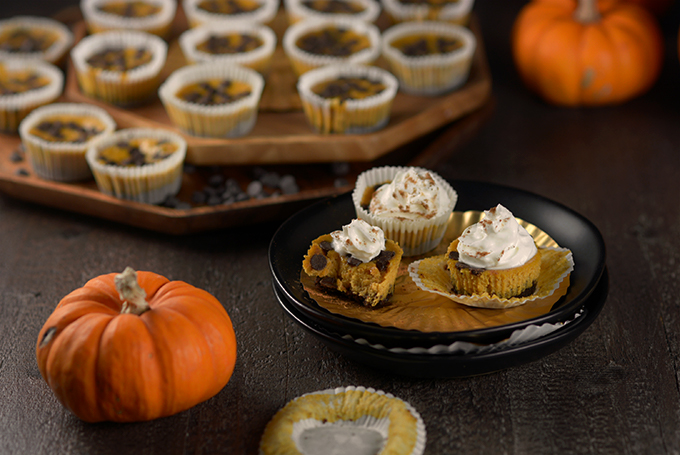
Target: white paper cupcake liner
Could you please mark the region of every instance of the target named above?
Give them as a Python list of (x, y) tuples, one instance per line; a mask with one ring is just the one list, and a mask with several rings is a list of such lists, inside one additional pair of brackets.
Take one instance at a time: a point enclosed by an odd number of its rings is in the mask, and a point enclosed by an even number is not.
[(67, 26), (55, 20), (43, 17), (25, 16), (17, 16), (12, 18), (0, 21), (0, 36), (6, 31), (16, 28), (22, 28), (42, 30), (54, 33), (57, 37), (56, 41), (48, 48), (42, 52), (29, 52), (25, 53), (17, 52), (11, 52), (0, 50), (0, 58), (16, 58), (34, 60), (43, 60), (55, 64), (59, 64), (73, 43), (74, 39), (73, 34)]
[(291, 24), (307, 19), (320, 20), (327, 20), (337, 18), (348, 20), (359, 20), (364, 22), (373, 23), (377, 19), (380, 14), (381, 10), (380, 4), (374, 0), (340, 0), (352, 3), (357, 3), (363, 7), (363, 11), (354, 14), (332, 13), (321, 12), (310, 8), (304, 4), (303, 0), (284, 0), (284, 4), (288, 19)]
[[(257, 120), (258, 106), (264, 85), (264, 79), (259, 73), (251, 69), (229, 64), (222, 62), (213, 61), (184, 67), (177, 70), (163, 83), (159, 90), (159, 96), (172, 122), (188, 134), (203, 137), (237, 137), (242, 136), (250, 132)], [(240, 81), (247, 83), (251, 86), (251, 93), (246, 97), (231, 103), (221, 105), (205, 106), (188, 102), (177, 97), (178, 91), (187, 85), (210, 79), (226, 79)]]
[(202, 0), (183, 0), (182, 5), (191, 28), (196, 27), (204, 23), (219, 22), (225, 24), (231, 24), (237, 22), (246, 22), (264, 24), (270, 23), (276, 15), (279, 7), (279, 0), (256, 0), (261, 6), (257, 9), (251, 12), (229, 15), (212, 13), (198, 7)]
[[(438, 95), (456, 89), (466, 82), (469, 75), (476, 46), (476, 38), (470, 30), (462, 26), (437, 22), (410, 22), (396, 25), (384, 31), (382, 45), (382, 53), (388, 62), (393, 73), (400, 80), (400, 89), (409, 93), (424, 95)], [(432, 33), (456, 38), (461, 40), (463, 44), (458, 50), (445, 54), (441, 54), (413, 57), (406, 56), (390, 44), (396, 40), (405, 36), (426, 33)]]
[(49, 79), (49, 83), (45, 86), (21, 93), (9, 95), (0, 95), (0, 131), (13, 133), (17, 131), (21, 122), (33, 109), (52, 102), (58, 98), (62, 93), (64, 81), (63, 73), (55, 66), (45, 61), (34, 59), (13, 59), (0, 58), (0, 68), (9, 72), (22, 71), (31, 71)]
[[(539, 300), (551, 298), (560, 287), (563, 282), (573, 270), (574, 266), (573, 256), (570, 250), (564, 248), (548, 247), (543, 247), (541, 270), (538, 280), (536, 289), (533, 294), (527, 297), (518, 297), (507, 299), (487, 295), (468, 295), (456, 294), (451, 291), (452, 285), (449, 273), (446, 269), (446, 256), (437, 256), (414, 262), (409, 265), (409, 274), (413, 281), (420, 289), (440, 295), (462, 304), (480, 308), (491, 308), (502, 309), (515, 307)], [(427, 269), (439, 267), (442, 273), (437, 277), (430, 276), (431, 282), (425, 283), (422, 276), (421, 265), (428, 260), (433, 265)]]
[[(176, 195), (181, 187), (184, 160), (186, 155), (187, 143), (181, 136), (166, 130), (151, 128), (131, 128), (121, 130), (93, 142), (86, 152), (86, 159), (92, 171), (99, 189), (102, 193), (123, 199), (152, 204), (160, 203), (170, 196)], [(127, 167), (100, 163), (97, 158), (100, 150), (121, 141), (125, 141), (138, 137), (168, 140), (178, 145), (178, 150), (168, 157), (161, 161), (143, 166)]]
[[(263, 74), (267, 74), (269, 70), (272, 56), (275, 50), (277, 40), (276, 35), (271, 28), (261, 24), (244, 22), (245, 23), (235, 23), (227, 27), (219, 23), (208, 23), (188, 30), (180, 35), (179, 44), (185, 57), (189, 63), (197, 63), (215, 61), (239, 65), (253, 69)], [(256, 36), (262, 41), (262, 45), (250, 51), (232, 54), (212, 54), (198, 50), (197, 46), (212, 36), (223, 36), (236, 33), (244, 33)]]
[(385, 237), (396, 241), (404, 251), (404, 256), (413, 256), (425, 253), (435, 248), (441, 241), (445, 233), (449, 219), (457, 201), (457, 193), (444, 179), (432, 171), (416, 167), (412, 168), (420, 172), (426, 171), (430, 173), (448, 196), (450, 201), (450, 207), (431, 219), (415, 220), (398, 220), (391, 218), (375, 216), (360, 206), (365, 189), (378, 185), (391, 182), (396, 174), (401, 171), (406, 171), (410, 167), (386, 166), (371, 169), (364, 172), (358, 176), (352, 196), (357, 216), (372, 225), (380, 227), (385, 232)]
[(81, 0), (80, 7), (85, 20), (91, 33), (97, 33), (114, 30), (131, 30), (147, 32), (161, 37), (168, 38), (170, 31), (172, 22), (176, 14), (177, 4), (176, 0), (145, 0), (145, 2), (160, 7), (160, 11), (156, 14), (145, 17), (124, 17), (102, 11), (98, 8), (113, 1), (121, 1), (132, 2), (137, 0)]
[(393, 455), (421, 455), (424, 451), (426, 443), (426, 428), (421, 416), (412, 405), (388, 393), (370, 388), (349, 386), (305, 394), (291, 401), (275, 415), (267, 425), (260, 442), (259, 451), (260, 455), (286, 455), (298, 453), (309, 455), (321, 455), (333, 452), (335, 446), (341, 446), (346, 454), (351, 448), (354, 453), (389, 453)]
[(402, 3), (398, 0), (381, 0), (384, 9), (395, 22), (420, 21), (425, 21), (432, 20), (448, 22), (463, 25), (467, 24), (474, 4), (474, 0), (458, 0), (457, 2), (448, 4), (443, 7), (435, 7), (425, 4), (406, 4)]
[[(375, 131), (385, 126), (389, 120), (392, 102), (398, 90), (398, 81), (392, 74), (379, 68), (359, 65), (334, 65), (315, 69), (305, 73), (299, 78), (297, 86), (308, 121), (319, 133), (331, 133), (360, 134)], [(372, 80), (380, 80), (386, 87), (383, 91), (373, 96), (361, 99), (353, 99), (340, 103), (336, 100), (321, 97), (311, 90), (318, 83), (342, 77), (366, 77)]]
[[(109, 103), (125, 106), (137, 104), (146, 100), (155, 94), (160, 82), (160, 73), (166, 61), (168, 45), (158, 36), (145, 32), (126, 30), (116, 30), (88, 36), (82, 39), (71, 51), (71, 57), (77, 73), (80, 88), (86, 95), (97, 98)], [(118, 49), (129, 48), (144, 48), (150, 51), (152, 58), (149, 63), (127, 71), (115, 71), (96, 69), (89, 66), (87, 59), (99, 52), (112, 48)]]
[[(116, 128), (115, 121), (105, 110), (90, 104), (68, 103), (56, 103), (37, 108), (21, 123), (19, 132), (24, 146), (26, 155), (35, 173), (42, 178), (60, 181), (74, 181), (92, 179), (92, 174), (85, 158), (86, 151), (90, 144), (98, 138), (111, 134)], [(30, 133), (31, 129), (44, 119), (61, 115), (93, 117), (102, 123), (104, 127), (102, 132), (83, 143), (47, 141)]]
[[(283, 49), (291, 62), (296, 74), (301, 75), (310, 70), (318, 67), (336, 64), (344, 65), (353, 64), (361, 64), (368, 65), (375, 61), (380, 54), (381, 38), (380, 31), (375, 25), (356, 20), (334, 19), (322, 20), (309, 19), (292, 24), (284, 34), (282, 42)], [(299, 48), (296, 44), (298, 39), (308, 33), (318, 31), (330, 26), (343, 28), (353, 31), (358, 34), (369, 38), (369, 47), (346, 57), (319, 55), (309, 53)]]

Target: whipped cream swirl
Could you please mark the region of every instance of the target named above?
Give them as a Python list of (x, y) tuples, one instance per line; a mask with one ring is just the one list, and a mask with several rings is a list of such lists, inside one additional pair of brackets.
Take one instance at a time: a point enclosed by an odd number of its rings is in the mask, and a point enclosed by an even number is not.
[(373, 195), (368, 209), (372, 215), (408, 220), (429, 219), (449, 210), (450, 204), (450, 199), (445, 189), (440, 186), (432, 174), (427, 171), (419, 171), (412, 168), (398, 172), (392, 181), (378, 188)]
[(350, 224), (343, 226), (342, 230), (335, 231), (330, 234), (333, 238), (332, 247), (336, 252), (342, 255), (348, 254), (364, 263), (368, 262), (378, 256), (385, 247), (385, 241), (384, 232), (378, 227), (372, 226), (362, 220), (354, 219)]
[(459, 256), (459, 261), (472, 267), (488, 269), (506, 269), (521, 266), (531, 259), (536, 254), (537, 249), (533, 239), (526, 229), (519, 224), (510, 211), (503, 206), (499, 205), (484, 212), (484, 216), (479, 222), (468, 227), (459, 238), (457, 249)]

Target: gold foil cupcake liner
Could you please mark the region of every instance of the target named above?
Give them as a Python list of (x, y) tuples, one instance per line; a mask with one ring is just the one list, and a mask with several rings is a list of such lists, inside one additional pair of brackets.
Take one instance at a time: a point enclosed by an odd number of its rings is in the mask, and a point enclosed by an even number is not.
[(33, 59), (0, 58), (0, 77), (9, 73), (29, 71), (49, 79), (49, 83), (43, 87), (16, 94), (0, 95), (0, 131), (12, 133), (17, 132), (21, 122), (31, 111), (40, 106), (51, 103), (61, 95), (63, 89), (64, 77), (62, 72), (55, 66), (45, 61)]
[(366, 189), (392, 181), (398, 172), (410, 169), (410, 167), (386, 166), (371, 169), (364, 172), (358, 176), (352, 196), (354, 206), (358, 217), (372, 225), (380, 227), (384, 232), (386, 237), (396, 241), (404, 251), (404, 256), (415, 256), (429, 252), (439, 245), (446, 231), (450, 216), (457, 201), (457, 193), (448, 182), (432, 171), (418, 167), (412, 168), (420, 172), (428, 171), (448, 196), (450, 201), (450, 206), (442, 210), (440, 214), (429, 219), (415, 220), (399, 220), (372, 214), (360, 205)]
[[(180, 136), (167, 130), (152, 128), (131, 128), (121, 130), (92, 142), (86, 153), (86, 159), (92, 171), (99, 189), (102, 193), (122, 199), (152, 204), (160, 203), (170, 196), (176, 195), (181, 187), (183, 170), (183, 164), (187, 148), (187, 142)], [(148, 165), (127, 167), (100, 163), (98, 159), (99, 150), (118, 142), (142, 137), (169, 141), (179, 146), (177, 150), (165, 159)]]
[(334, 452), (334, 447), (342, 445), (343, 453), (387, 453), (395, 455), (421, 455), (424, 451), (426, 443), (426, 428), (420, 415), (411, 404), (382, 391), (371, 388), (349, 386), (341, 388), (324, 390), (303, 395), (291, 401), (278, 411), (266, 426), (260, 441), (259, 453), (263, 455), (318, 454)]
[[(315, 68), (330, 65), (344, 65), (355, 64), (370, 65), (380, 56), (381, 35), (379, 29), (374, 25), (359, 20), (333, 19), (318, 20), (310, 18), (289, 26), (284, 34), (282, 41), (283, 50), (289, 59), (295, 73), (299, 76)], [(298, 39), (306, 34), (321, 30), (331, 26), (343, 28), (367, 37), (369, 41), (369, 47), (345, 57), (312, 54), (301, 49), (296, 44)]]
[[(396, 25), (383, 32), (382, 53), (388, 62), (392, 71), (400, 82), (400, 89), (406, 92), (421, 95), (438, 95), (455, 89), (463, 85), (468, 79), (476, 46), (476, 39), (473, 33), (463, 26), (437, 22), (410, 22)], [(401, 51), (393, 47), (391, 43), (400, 38), (411, 35), (432, 34), (447, 36), (462, 40), (462, 47), (450, 53), (429, 55), (413, 57), (404, 55)]]
[(163, 38), (168, 38), (170, 34), (172, 23), (175, 17), (177, 6), (176, 0), (144, 0), (144, 2), (161, 8), (156, 14), (144, 17), (125, 17), (103, 11), (99, 8), (107, 3), (124, 1), (131, 4), (137, 0), (81, 0), (80, 5), (81, 10), (88, 27), (89, 32), (93, 34), (114, 30), (129, 30), (140, 31), (150, 33)]
[(399, 0), (381, 0), (384, 9), (395, 23), (407, 22), (440, 21), (463, 25), (467, 25), (474, 4), (474, 0), (459, 0), (447, 3), (442, 6), (436, 6), (426, 3), (403, 3)]
[[(343, 296), (327, 293), (316, 285), (313, 279), (301, 270), (301, 283), (308, 295), (319, 305), (332, 313), (385, 327), (391, 327), (407, 330), (417, 330), (423, 332), (454, 332), (475, 330), (517, 323), (542, 316), (550, 312), (553, 306), (564, 292), (568, 291), (569, 276), (562, 280), (560, 286), (550, 298), (529, 301), (522, 305), (503, 309), (473, 307), (459, 303), (445, 296), (420, 289), (410, 276), (408, 269), (410, 264), (422, 258), (402, 258), (393, 293), (385, 305), (378, 308), (367, 308)], [(426, 258), (444, 255), (450, 242), (459, 237), (466, 227), (481, 220), (484, 211), (468, 211), (464, 212), (453, 212), (442, 241)], [(546, 233), (534, 225), (518, 218), (519, 223), (531, 234), (539, 248), (559, 248), (556, 242)]]
[[(297, 86), (305, 114), (311, 126), (321, 133), (331, 133), (360, 134), (375, 131), (385, 126), (389, 120), (392, 103), (398, 88), (398, 82), (395, 77), (388, 72), (379, 68), (359, 65), (334, 65), (314, 69), (304, 74), (299, 78)], [(361, 99), (344, 100), (323, 98), (312, 91), (313, 87), (322, 82), (332, 80), (341, 77), (362, 77), (381, 81), (386, 87), (383, 91), (373, 96)]]
[[(214, 61), (223, 62), (227, 64), (234, 64), (253, 69), (264, 75), (268, 75), (272, 57), (276, 47), (277, 38), (272, 29), (264, 25), (246, 22), (230, 24), (228, 28), (220, 23), (209, 23), (187, 30), (180, 35), (179, 44), (186, 59), (190, 64)], [(260, 46), (250, 51), (231, 54), (213, 54), (199, 50), (197, 46), (212, 36), (222, 36), (235, 33), (245, 33), (257, 36), (263, 42)]]
[[(264, 87), (264, 78), (257, 72), (251, 69), (229, 64), (224, 62), (213, 61), (189, 66), (181, 68), (172, 73), (159, 89), (159, 96), (172, 122), (186, 133), (194, 136), (209, 137), (239, 137), (248, 134), (256, 123), (260, 98)], [(209, 80), (210, 79), (224, 79), (241, 81), (250, 85), (251, 93), (247, 96), (234, 102), (221, 105), (205, 106), (183, 100), (176, 96), (177, 92), (188, 84)]]
[(17, 16), (9, 19), (0, 20), (0, 36), (7, 32), (18, 28), (33, 29), (54, 34), (55, 40), (47, 49), (41, 52), (11, 52), (0, 49), (0, 59), (9, 58), (13, 58), (31, 60), (42, 60), (57, 65), (61, 63), (68, 50), (72, 46), (74, 39), (73, 33), (67, 26), (55, 20), (43, 17), (25, 16)]
[(213, 13), (201, 8), (199, 4), (205, 0), (183, 0), (182, 5), (190, 27), (196, 27), (205, 23), (219, 22), (229, 27), (235, 23), (244, 22), (263, 24), (267, 24), (271, 22), (277, 14), (279, 6), (279, 0), (255, 0), (260, 6), (256, 9), (252, 11), (229, 15), (227, 14)]
[(315, 10), (307, 6), (303, 0), (284, 0), (285, 9), (290, 25), (306, 19), (323, 20), (338, 18), (349, 20), (358, 20), (370, 23), (374, 23), (380, 14), (381, 10), (379, 2), (372, 0), (336, 0), (344, 2), (359, 4), (364, 10), (355, 14), (343, 13), (328, 13)]
[[(71, 50), (71, 57), (75, 67), (78, 81), (81, 91), (88, 96), (96, 98), (109, 103), (121, 106), (129, 106), (141, 103), (154, 96), (160, 83), (160, 73), (166, 61), (167, 53), (167, 43), (157, 36), (146, 32), (126, 30), (118, 30), (99, 33), (85, 37)], [(149, 50), (152, 56), (151, 62), (127, 71), (117, 71), (105, 70), (91, 67), (87, 62), (88, 58), (99, 52), (110, 48), (119, 49), (131, 48), (138, 49), (143, 48)]]
[(409, 273), (414, 282), (420, 289), (438, 294), (465, 305), (482, 308), (510, 308), (543, 299), (549, 299), (555, 301), (565, 294), (568, 286), (568, 277), (573, 269), (574, 264), (572, 254), (568, 249), (554, 248), (542, 248), (541, 253), (541, 270), (537, 282), (536, 289), (532, 295), (527, 297), (518, 297), (506, 299), (484, 293), (479, 295), (467, 295), (457, 294), (452, 291), (453, 286), (452, 279), (447, 267), (447, 259), (445, 255), (441, 255), (425, 259), (412, 263), (409, 267)]
[[(19, 132), (24, 146), (26, 155), (35, 173), (45, 179), (61, 181), (74, 181), (92, 179), (90, 168), (85, 158), (86, 151), (89, 145), (98, 138), (111, 134), (116, 127), (115, 121), (105, 110), (90, 104), (68, 103), (56, 103), (40, 107), (33, 111), (21, 124)], [(82, 143), (49, 141), (43, 139), (32, 134), (31, 129), (44, 119), (61, 115), (90, 117), (94, 118), (104, 127), (103, 131), (97, 135)]]

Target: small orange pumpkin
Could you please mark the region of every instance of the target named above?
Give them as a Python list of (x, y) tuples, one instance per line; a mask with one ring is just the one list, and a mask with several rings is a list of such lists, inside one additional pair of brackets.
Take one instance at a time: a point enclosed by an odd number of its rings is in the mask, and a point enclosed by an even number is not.
[(663, 60), (663, 39), (655, 17), (643, 8), (634, 4), (609, 0), (539, 0), (533, 0), (522, 9), (514, 25), (512, 33), (513, 41), (512, 45), (514, 60), (519, 73), (526, 85), (550, 103), (567, 106), (593, 106), (620, 103), (646, 92), (658, 78)]
[(36, 348), (37, 361), (41, 374), (60, 402), (81, 419), (88, 422), (108, 421), (127, 422), (150, 420), (183, 411), (213, 396), (225, 386), (231, 377), (236, 362), (236, 339), (230, 318), (218, 300), (207, 292), (180, 281), (173, 281), (151, 272), (137, 272), (128, 267), (122, 274), (109, 274), (96, 277), (63, 298), (40, 331)]

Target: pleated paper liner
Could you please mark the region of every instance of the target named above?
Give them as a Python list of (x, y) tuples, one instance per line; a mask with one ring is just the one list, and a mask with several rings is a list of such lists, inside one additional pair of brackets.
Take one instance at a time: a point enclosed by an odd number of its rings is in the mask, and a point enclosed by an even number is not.
[(387, 453), (395, 455), (419, 455), (423, 453), (426, 442), (426, 431), (424, 423), (418, 412), (408, 403), (388, 393), (370, 388), (350, 386), (305, 394), (291, 401), (276, 413), (266, 427), (260, 441), (259, 454), (265, 455), (303, 453), (309, 455), (342, 454), (368, 454)]
[[(316, 303), (332, 313), (388, 327), (425, 332), (451, 332), (475, 330), (516, 323), (542, 316), (550, 312), (554, 304), (568, 291), (570, 269), (568, 260), (564, 261), (567, 255), (571, 260), (571, 253), (560, 247), (549, 235), (538, 227), (523, 220), (517, 220), (533, 237), (538, 247), (550, 248), (559, 253), (546, 255), (546, 259), (557, 259), (564, 266), (558, 274), (552, 272), (559, 268), (550, 263), (548, 269), (551, 273), (542, 278), (546, 286), (556, 285), (552, 293), (547, 292), (538, 298), (529, 297), (525, 304), (501, 309), (475, 307), (459, 303), (446, 296), (420, 289), (410, 276), (408, 269), (411, 264), (424, 259), (441, 257), (452, 240), (458, 238), (466, 227), (479, 221), (484, 214), (480, 211), (452, 212), (444, 238), (436, 249), (426, 255), (402, 259), (393, 294), (385, 305), (379, 308), (368, 308), (345, 296), (335, 293), (328, 293), (315, 285), (314, 279), (301, 272), (301, 282), (305, 290)], [(448, 278), (439, 273), (439, 281), (444, 282)], [(447, 289), (451, 288), (450, 277)]]

